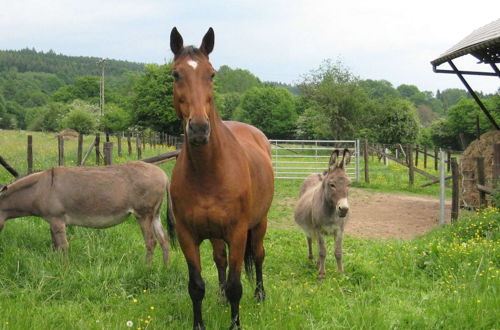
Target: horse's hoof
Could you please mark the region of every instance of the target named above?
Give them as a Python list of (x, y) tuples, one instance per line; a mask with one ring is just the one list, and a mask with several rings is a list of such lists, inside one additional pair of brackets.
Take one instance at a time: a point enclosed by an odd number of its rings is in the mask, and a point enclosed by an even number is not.
[(263, 289), (261, 290), (256, 290), (254, 294), (254, 296), (257, 302), (263, 302), (265, 300), (266, 294), (264, 290)]
[(318, 281), (321, 281), (325, 279), (325, 274), (319, 274), (317, 278)]

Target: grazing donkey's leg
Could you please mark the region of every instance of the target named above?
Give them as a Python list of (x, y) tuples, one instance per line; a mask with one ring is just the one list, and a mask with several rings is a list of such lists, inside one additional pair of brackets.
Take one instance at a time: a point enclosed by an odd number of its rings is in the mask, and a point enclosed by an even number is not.
[(321, 280), (325, 278), (325, 266), (326, 252), (325, 241), (322, 235), (318, 233), (318, 262), (319, 272), (318, 279)]
[(51, 230), (52, 241), (54, 250), (59, 250), (65, 253), (67, 252), (69, 245), (67, 241), (66, 234), (66, 227), (64, 222), (58, 219), (49, 219), (50, 226)]
[(163, 253), (163, 260), (165, 265), (167, 265), (169, 260), (169, 242), (166, 238), (164, 230), (161, 221), (159, 212), (161, 211), (159, 209), (157, 213), (153, 218), (153, 222), (152, 224), (155, 236), (159, 243), (162, 249)]
[(139, 222), (144, 238), (147, 251), (146, 254), (146, 263), (149, 267), (151, 264), (152, 258), (155, 246), (156, 246), (156, 241), (153, 234), (152, 221), (153, 215), (149, 214), (147, 215), (136, 215), (137, 221)]
[(308, 257), (311, 263), (312, 261), (313, 263), (314, 259), (312, 248), (312, 239), (311, 237), (307, 237), (308, 251), (309, 255)]
[(336, 259), (337, 264), (339, 273), (343, 273), (344, 271), (342, 259), (342, 248), (343, 238), (344, 228), (343, 224), (342, 224), (339, 230), (336, 231), (335, 236), (335, 250), (334, 254)]
[(227, 259), (226, 246), (224, 241), (220, 239), (211, 239), (210, 241), (212, 245), (213, 251), (213, 259), (216, 265), (218, 273), (219, 287), (222, 297), (225, 297), (226, 274), (227, 264)]
[(263, 241), (264, 237), (267, 227), (267, 218), (264, 218), (261, 223), (252, 229), (252, 244), (254, 257), (256, 276), (256, 287), (254, 295), (257, 301), (261, 301), (265, 300), (265, 291), (263, 283), (263, 274), (262, 269), (263, 263), (265, 256), (265, 250), (263, 245)]

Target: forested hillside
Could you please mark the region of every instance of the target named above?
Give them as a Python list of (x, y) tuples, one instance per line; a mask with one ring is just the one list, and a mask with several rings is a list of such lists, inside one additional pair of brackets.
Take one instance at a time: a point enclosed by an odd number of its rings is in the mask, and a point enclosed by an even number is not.
[[(100, 71), (97, 62), (101, 59), (96, 57), (69, 56), (57, 54), (52, 50), (46, 53), (27, 48), (20, 50), (0, 50), (0, 72), (15, 70), (20, 73), (31, 72), (41, 72), (54, 74), (66, 83), (70, 83), (76, 78), (81, 76), (98, 75)], [(106, 75), (113, 77), (120, 76), (129, 71), (131, 72), (140, 73), (144, 71), (144, 64), (110, 59), (106, 63)]]
[[(480, 134), (490, 130), (492, 126), (475, 103), (463, 89), (447, 89), (440, 91), (422, 91), (412, 83), (394, 86), (387, 80), (375, 80), (357, 77), (340, 61), (334, 62), (327, 59), (318, 67), (303, 76), (301, 81), (293, 85), (277, 82), (264, 82), (248, 70), (222, 65), (217, 71), (214, 82), (214, 100), (222, 119), (243, 121), (258, 126), (269, 138), (306, 139), (368, 139), (373, 142), (386, 143), (417, 143), (421, 145), (446, 147), (458, 150), (477, 137), (476, 118), (479, 118)], [(181, 134), (181, 126), (172, 104), (173, 81), (170, 62), (163, 65), (134, 63), (107, 59), (105, 67), (105, 106), (102, 117), (99, 108), (100, 70), (98, 64), (99, 58), (59, 55), (52, 51), (45, 53), (29, 49), (0, 51), (0, 128), (51, 131), (72, 128), (82, 133), (91, 133), (97, 131), (116, 132), (139, 129), (150, 129), (171, 134)], [(500, 122), (500, 95), (480, 95), (496, 120)]]

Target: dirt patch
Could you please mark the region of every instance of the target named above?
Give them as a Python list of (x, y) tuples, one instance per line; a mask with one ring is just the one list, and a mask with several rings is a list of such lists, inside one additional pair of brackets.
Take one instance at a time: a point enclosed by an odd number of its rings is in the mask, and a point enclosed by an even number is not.
[[(435, 198), (422, 196), (371, 192), (361, 189), (351, 188), (349, 197), (350, 209), (350, 219), (346, 228), (346, 234), (359, 237), (385, 239), (391, 238), (404, 239), (410, 239), (424, 234), (438, 226), (439, 212), (439, 199)], [(272, 221), (272, 226), (289, 229), (298, 229), (297, 225), (294, 223), (292, 214), (291, 219), (280, 219)], [(294, 210), (297, 200), (287, 199), (280, 202), (280, 207), (290, 207)], [(451, 203), (447, 200), (446, 205), (446, 219), (449, 220), (450, 216)]]

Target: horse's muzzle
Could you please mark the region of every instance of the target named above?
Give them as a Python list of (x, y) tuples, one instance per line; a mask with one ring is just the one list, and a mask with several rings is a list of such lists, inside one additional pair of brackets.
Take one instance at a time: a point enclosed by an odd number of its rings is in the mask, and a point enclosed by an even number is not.
[(188, 141), (191, 145), (196, 146), (202, 146), (207, 144), (209, 140), (210, 136), (211, 126), (210, 128), (210, 123), (208, 120), (199, 122), (196, 122), (190, 119), (189, 119), (187, 127), (187, 131)]

